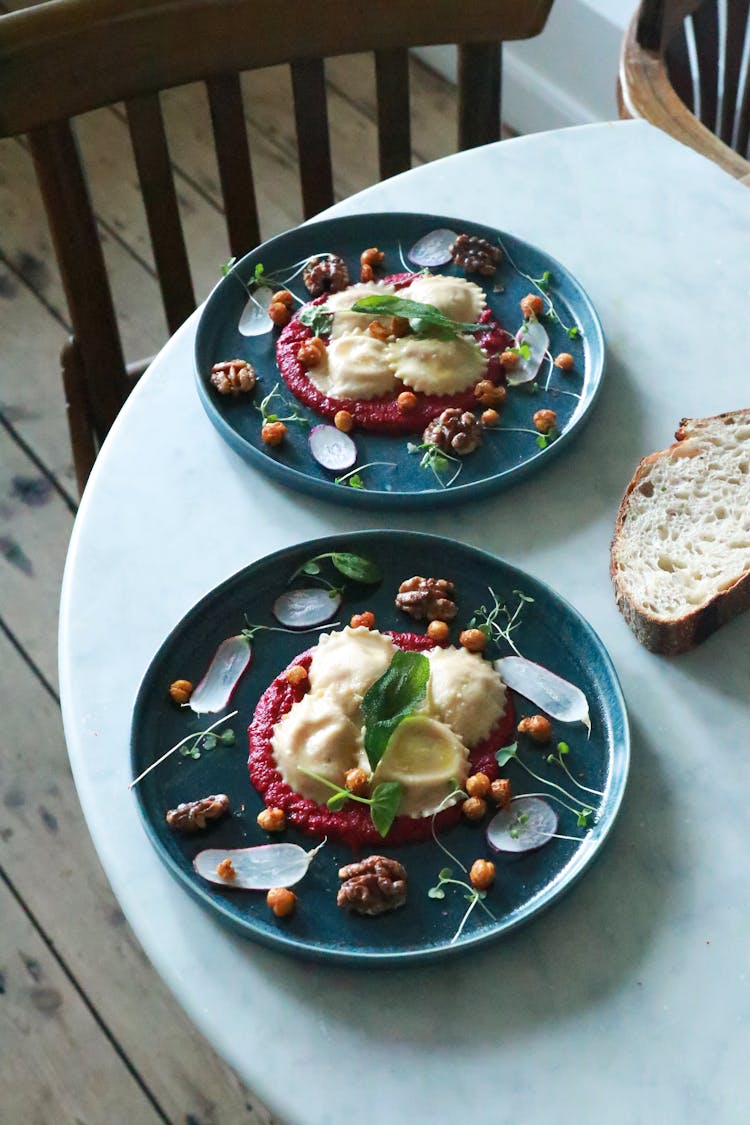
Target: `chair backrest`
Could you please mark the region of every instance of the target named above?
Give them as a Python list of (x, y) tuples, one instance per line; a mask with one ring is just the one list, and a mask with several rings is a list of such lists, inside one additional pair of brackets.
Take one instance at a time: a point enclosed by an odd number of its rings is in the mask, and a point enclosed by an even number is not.
[(168, 326), (174, 331), (196, 306), (159, 98), (160, 91), (199, 80), (206, 82), (214, 141), (231, 251), (239, 256), (259, 243), (260, 237), (239, 72), (284, 63), (291, 66), (304, 216), (309, 217), (334, 202), (323, 59), (336, 55), (375, 51), (380, 175), (385, 178), (411, 166), (407, 50), (415, 45), (459, 44), (459, 145), (463, 148), (500, 139), (500, 42), (533, 36), (543, 29), (552, 0), (413, 0), (398, 4), (393, 0), (286, 0), (276, 9), (253, 0), (52, 0), (0, 18), (0, 138), (27, 133), (56, 251), (86, 383), (95, 435), (101, 442), (128, 393), (129, 384), (101, 247), (71, 118), (95, 108), (124, 102)]
[(750, 137), (750, 0), (643, 0), (624, 41), (620, 72), (620, 100), (626, 115), (645, 117), (720, 164), (733, 175), (744, 179), (750, 172), (747, 156)]

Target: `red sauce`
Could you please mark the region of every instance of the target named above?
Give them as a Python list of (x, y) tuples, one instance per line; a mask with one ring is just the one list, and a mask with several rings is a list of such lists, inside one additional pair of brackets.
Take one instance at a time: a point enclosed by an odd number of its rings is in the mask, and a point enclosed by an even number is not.
[[(363, 845), (387, 844), (392, 845), (427, 839), (431, 836), (432, 817), (418, 818), (397, 816), (386, 838), (381, 837), (372, 823), (368, 806), (352, 802), (342, 810), (332, 811), (297, 793), (283, 779), (276, 766), (271, 745), (273, 730), (277, 723), (306, 692), (307, 680), (300, 686), (292, 686), (285, 678), (285, 669), (269, 686), (259, 700), (249, 731), (249, 777), (264, 799), (266, 806), (283, 808), (288, 822), (307, 834), (338, 839), (355, 849)], [(492, 780), (499, 776), (495, 752), (507, 743), (514, 726), (513, 706), (508, 692), (505, 713), (486, 739), (470, 752), (470, 772), (484, 772)], [(406, 651), (422, 651), (435, 647), (431, 639), (421, 634), (388, 632), (384, 635), (390, 636), (396, 646)], [(460, 804), (442, 811), (434, 819), (436, 832), (451, 827), (461, 820)], [(294, 658), (289, 667), (297, 664), (309, 669), (312, 659), (312, 650)]]
[[(324, 417), (332, 421), (337, 411), (346, 410), (353, 416), (357, 425), (362, 429), (395, 434), (421, 432), (432, 419), (449, 406), (471, 411), (476, 405), (473, 388), (451, 395), (436, 396), (414, 391), (418, 405), (404, 414), (400, 411), (396, 402), (397, 395), (406, 388), (399, 381), (388, 397), (368, 400), (337, 399), (324, 395), (311, 381), (297, 358), (300, 345), (314, 334), (295, 316), (283, 330), (277, 342), (277, 365), (287, 385), (298, 399)], [(502, 351), (515, 345), (514, 339), (494, 320), (489, 309), (485, 309), (477, 322), (488, 325), (486, 331), (476, 334), (475, 338), (489, 357), (488, 369), (483, 377), (499, 384), (506, 382), (497, 357)], [(405, 273), (383, 278), (398, 290), (408, 285), (417, 275)], [(323, 304), (327, 300), (325, 295), (310, 303)]]

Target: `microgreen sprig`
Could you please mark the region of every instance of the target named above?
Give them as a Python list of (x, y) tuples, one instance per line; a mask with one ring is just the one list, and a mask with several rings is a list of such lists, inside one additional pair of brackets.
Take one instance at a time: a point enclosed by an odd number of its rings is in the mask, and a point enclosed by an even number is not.
[(380, 466), (392, 469), (397, 467), (395, 462), (373, 461), (356, 467), (345, 474), (334, 478), (334, 483), (348, 486), (357, 489), (366, 489), (366, 485), (361, 475), (364, 471), (374, 467)]
[(569, 326), (564, 323), (558, 314), (551, 296), (550, 289), (555, 280), (547, 269), (541, 276), (536, 278), (521, 270), (509, 253), (502, 240), (498, 238), (498, 242), (511, 267), (515, 272), (528, 281), (540, 292), (545, 299), (547, 306), (544, 314), (551, 320), (559, 324), (571, 340), (581, 336), (580, 329), (576, 326)]
[[(217, 728), (238, 714), (237, 709), (217, 720), (204, 730), (197, 733), (191, 733), (182, 739), (168, 750), (158, 759), (149, 766), (127, 786), (131, 791), (144, 777), (174, 753), (187, 744), (193, 743), (193, 748), (197, 748), (200, 741), (210, 735)], [(234, 741), (234, 735), (231, 730), (222, 732), (215, 740), (212, 748), (220, 741), (225, 745), (232, 745)], [(191, 757), (200, 756), (200, 754), (196, 755), (191, 751), (185, 752)], [(226, 736), (231, 733), (231, 740)]]
[[(594, 810), (587, 804), (556, 783), (538, 774), (518, 756), (518, 746), (516, 742), (496, 752), (496, 759), (500, 768), (505, 767), (510, 760), (514, 761), (526, 772), (539, 783), (550, 787), (563, 795), (572, 804), (566, 804), (558, 799), (559, 803), (577, 816), (577, 824), (582, 827), (588, 827), (588, 818), (594, 814)], [(551, 797), (551, 794), (543, 794), (544, 797)]]
[[(294, 422), (304, 426), (310, 426), (310, 421), (298, 412), (297, 407), (290, 403), (278, 390), (279, 385), (278, 381), (269, 393), (254, 408), (260, 412), (264, 422)], [(284, 407), (292, 411), (291, 415), (281, 416), (270, 409), (270, 405), (274, 399), (280, 400)]]
[(457, 929), (450, 942), (451, 946), (458, 940), (472, 912), (479, 903), (492, 920), (496, 920), (494, 914), (485, 904), (486, 892), (473, 887), (469, 882), (453, 878), (453, 868), (445, 867), (438, 874), (438, 883), (427, 891), (429, 898), (440, 900), (445, 898), (445, 886), (457, 886), (468, 892), (464, 896), (469, 905), (465, 912)]
[(603, 792), (584, 785), (577, 780), (570, 771), (564, 759), (569, 754), (570, 750), (569, 744), (561, 740), (557, 745), (556, 749), (557, 753), (547, 755), (545, 760), (550, 764), (555, 764), (561, 767), (570, 780), (576, 787), (582, 791), (598, 797), (604, 797)]
[(484, 634), (488, 641), (494, 641), (497, 645), (503, 639), (517, 655), (521, 655), (511, 635), (521, 624), (522, 612), (526, 604), (533, 604), (534, 599), (516, 589), (512, 592), (518, 599), (518, 603), (512, 613), (505, 601), (496, 594), (490, 587), (489, 592), (493, 602), (492, 607), (481, 606), (474, 612), (467, 628), (476, 628)]
[(338, 811), (350, 800), (369, 806), (371, 821), (382, 838), (389, 832), (397, 813), (403, 794), (403, 787), (399, 781), (385, 781), (376, 786), (369, 798), (356, 795), (347, 789), (340, 786), (314, 771), (310, 771), (300, 766), (300, 772), (318, 781), (333, 791), (333, 795), (327, 800), (327, 806), (333, 811)]
[(321, 553), (302, 564), (293, 572), (288, 581), (287, 585), (291, 584), (294, 580), (303, 575), (317, 577), (321, 577), (321, 570), (320, 563), (329, 559), (336, 570), (351, 580), (359, 583), (368, 585), (380, 582), (383, 576), (380, 566), (371, 559), (348, 552), (333, 552)]
[[(463, 463), (460, 459), (448, 454), (433, 442), (424, 442), (419, 444), (408, 442), (406, 451), (410, 454), (423, 453), (419, 468), (430, 469), (443, 490), (449, 488), (456, 480), (462, 471)], [(443, 480), (439, 473), (449, 471), (452, 464), (458, 466), (448, 481)]]

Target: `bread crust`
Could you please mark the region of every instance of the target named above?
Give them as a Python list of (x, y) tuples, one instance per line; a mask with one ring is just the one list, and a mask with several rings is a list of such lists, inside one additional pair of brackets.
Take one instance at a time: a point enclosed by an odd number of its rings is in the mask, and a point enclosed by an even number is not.
[(724, 422), (728, 425), (750, 424), (750, 409), (742, 409), (700, 419), (682, 418), (675, 434), (676, 442), (664, 450), (653, 453), (642, 459), (628, 485), (618, 510), (610, 554), (610, 575), (618, 608), (639, 642), (652, 652), (665, 655), (676, 655), (690, 650), (703, 641), (722, 625), (750, 607), (750, 572), (745, 572), (730, 586), (676, 619), (664, 619), (641, 609), (636, 605), (617, 566), (619, 548), (623, 525), (627, 517), (632, 492), (647, 478), (651, 466), (659, 459), (678, 456), (683, 443), (691, 439), (699, 441), (701, 432), (714, 423)]

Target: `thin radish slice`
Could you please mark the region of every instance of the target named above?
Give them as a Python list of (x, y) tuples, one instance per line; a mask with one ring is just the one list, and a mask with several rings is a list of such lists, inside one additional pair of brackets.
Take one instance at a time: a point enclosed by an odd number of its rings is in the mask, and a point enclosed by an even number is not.
[(272, 611), (277, 620), (284, 626), (295, 629), (306, 629), (322, 624), (330, 620), (337, 612), (342, 602), (341, 594), (335, 591), (317, 587), (312, 587), (286, 591), (275, 600)]
[(190, 696), (189, 706), (197, 714), (218, 712), (227, 706), (238, 682), (251, 661), (252, 649), (251, 642), (240, 634), (226, 639), (220, 645), (211, 661), (207, 671)]
[(563, 722), (582, 722), (590, 735), (591, 721), (586, 696), (579, 688), (540, 665), (519, 656), (509, 656), (495, 661), (494, 667), (508, 686), (533, 703), (550, 716)]
[(309, 437), (309, 445), (312, 456), (325, 469), (335, 472), (341, 472), (350, 468), (355, 464), (357, 456), (357, 449), (353, 440), (345, 433), (330, 425), (318, 425), (313, 428)]
[(515, 337), (517, 348), (527, 345), (530, 350), (528, 357), (520, 356), (518, 366), (506, 372), (507, 384), (514, 386), (530, 382), (536, 378), (542, 363), (549, 349), (549, 337), (544, 327), (536, 317), (532, 317), (521, 326)]
[(452, 258), (451, 248), (457, 237), (457, 233), (445, 228), (440, 228), (428, 233), (418, 240), (408, 252), (407, 257), (416, 264), (423, 267), (429, 267), (447, 264)]
[[(308, 852), (296, 844), (286, 843), (272, 844), (236, 849), (206, 849), (197, 854), (193, 862), (195, 871), (206, 880), (215, 884), (239, 889), (260, 890), (269, 890), (276, 887), (289, 887), (299, 882), (306, 874), (312, 860), (325, 843), (325, 839), (321, 844)], [(223, 877), (217, 873), (217, 867), (228, 858), (236, 875), (232, 878)]]
[(487, 828), (487, 839), (490, 847), (499, 852), (518, 854), (537, 849), (547, 843), (557, 831), (558, 819), (556, 812), (547, 802), (540, 798), (530, 796), (517, 798), (506, 808), (497, 813), (490, 822)]
[(249, 298), (241, 314), (238, 326), (239, 332), (247, 337), (265, 334), (273, 329), (273, 323), (268, 315), (268, 311), (273, 293), (270, 288), (264, 286), (255, 289)]

